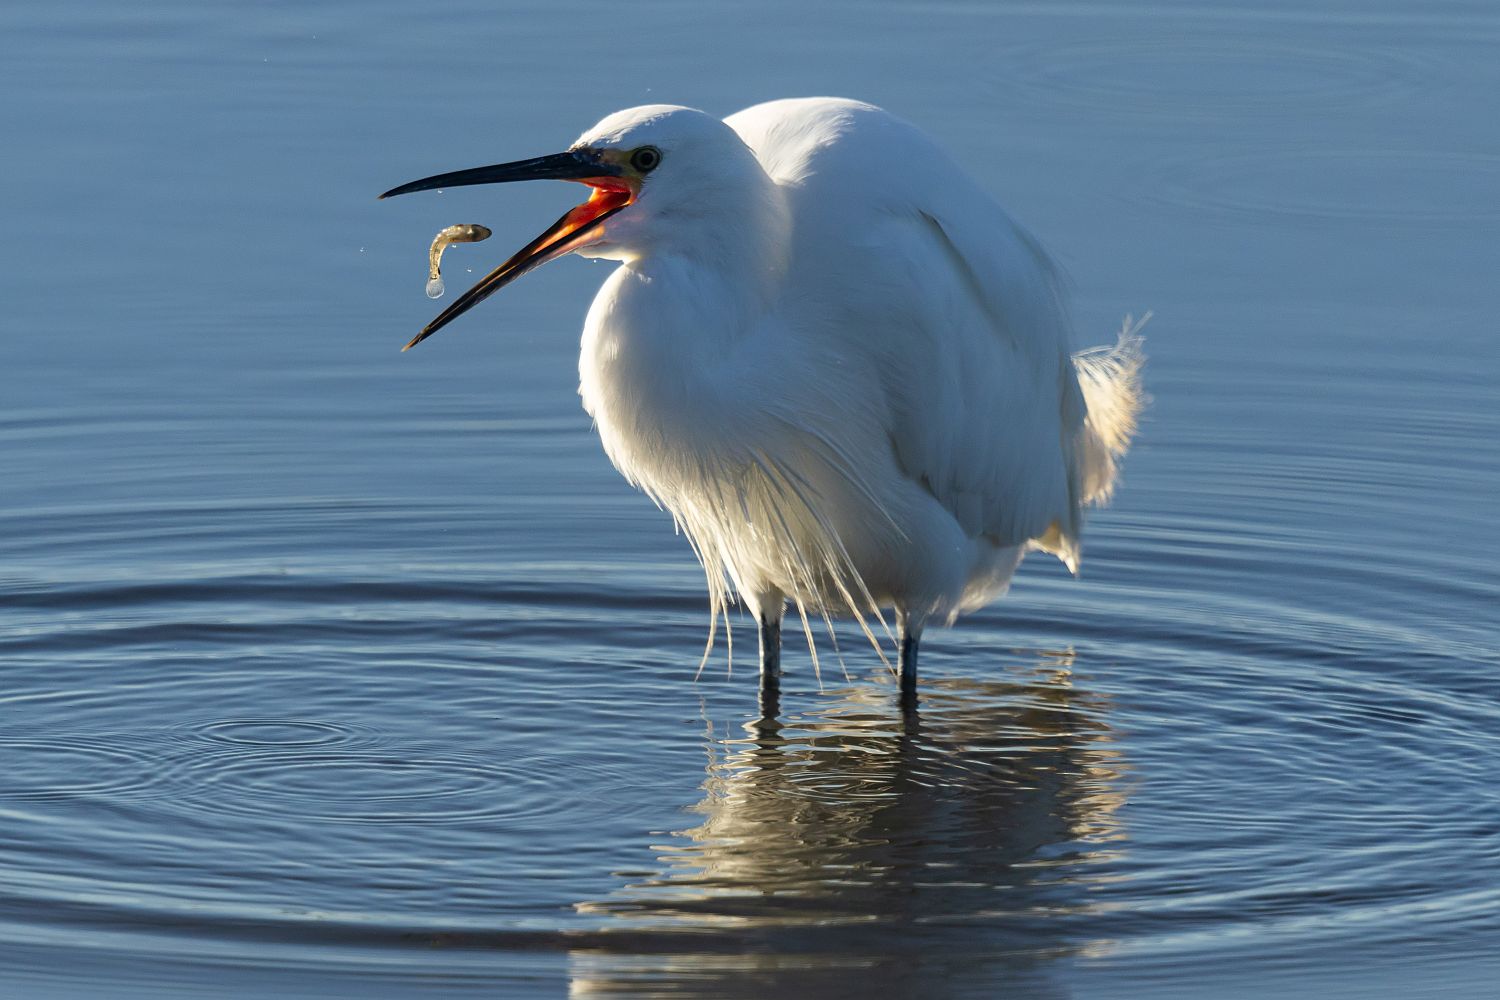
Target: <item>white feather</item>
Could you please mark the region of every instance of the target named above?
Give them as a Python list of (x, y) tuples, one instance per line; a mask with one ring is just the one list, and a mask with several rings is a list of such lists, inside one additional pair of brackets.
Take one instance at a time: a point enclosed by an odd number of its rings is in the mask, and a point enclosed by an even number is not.
[(758, 614), (792, 600), (812, 645), (809, 616), (854, 614), (872, 641), (887, 607), (920, 622), (952, 618), (1001, 594), (1028, 548), (1043, 548), (1077, 569), (1082, 505), (1108, 498), (1142, 403), (1140, 338), (1130, 324), (1114, 348), (1072, 355), (1067, 314), (1055, 269), (1036, 242), (920, 132), (875, 107), (831, 98), (760, 104), (720, 122), (698, 111), (660, 106), (617, 113), (578, 140), (597, 149), (657, 146), (663, 159), (633, 203), (608, 222), (605, 238), (582, 252), (625, 262), (602, 287), (585, 323), (579, 390), (616, 468), (674, 516), (705, 567), (715, 621), (734, 591)]

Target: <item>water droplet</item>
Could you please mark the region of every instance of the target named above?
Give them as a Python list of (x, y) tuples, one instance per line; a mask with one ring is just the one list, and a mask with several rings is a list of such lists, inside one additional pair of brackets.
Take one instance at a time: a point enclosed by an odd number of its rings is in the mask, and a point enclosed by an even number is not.
[(437, 277), (429, 280), (426, 286), (426, 293), (429, 298), (434, 299), (440, 298), (444, 293), (444, 284), (441, 277)]

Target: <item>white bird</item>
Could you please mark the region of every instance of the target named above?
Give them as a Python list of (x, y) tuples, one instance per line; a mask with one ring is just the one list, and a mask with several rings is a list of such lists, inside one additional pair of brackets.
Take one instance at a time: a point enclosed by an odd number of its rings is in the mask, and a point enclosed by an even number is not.
[(715, 623), (736, 593), (759, 622), (762, 705), (774, 715), (780, 676), (780, 631), (788, 600), (797, 608), (816, 663), (810, 616), (853, 615), (879, 650), (871, 623), (894, 611), (903, 704), (915, 704), (917, 648), (924, 626), (978, 608), (1002, 594), (1026, 551), (1050, 551), (1077, 572), (1082, 507), (1108, 499), (1142, 404), (1140, 340), (1128, 320), (1116, 346), (1073, 354), (1060, 277), (1041, 246), (921, 131), (877, 107), (848, 100), (810, 97), (759, 104), (722, 120), (690, 108), (654, 104), (614, 113), (586, 132), (565, 153), (428, 177), (385, 194), (546, 177), (580, 181), (593, 195), (454, 302), (406, 346), (413, 346), (521, 274), (568, 252), (621, 261), (595, 297), (583, 329), (579, 391), (615, 468), (674, 516), (705, 568)]

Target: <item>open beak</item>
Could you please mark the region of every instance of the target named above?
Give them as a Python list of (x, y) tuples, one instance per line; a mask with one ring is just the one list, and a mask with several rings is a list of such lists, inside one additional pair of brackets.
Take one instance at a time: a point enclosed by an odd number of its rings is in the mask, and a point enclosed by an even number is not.
[(591, 242), (602, 230), (604, 221), (631, 203), (637, 191), (618, 166), (603, 161), (591, 151), (578, 150), (530, 159), (446, 173), (403, 184), (380, 195), (381, 199), (411, 192), (461, 186), (540, 179), (560, 179), (586, 183), (594, 189), (589, 199), (563, 215), (557, 222), (490, 273), (446, 308), (402, 349), (410, 349), (507, 284), (536, 267)]

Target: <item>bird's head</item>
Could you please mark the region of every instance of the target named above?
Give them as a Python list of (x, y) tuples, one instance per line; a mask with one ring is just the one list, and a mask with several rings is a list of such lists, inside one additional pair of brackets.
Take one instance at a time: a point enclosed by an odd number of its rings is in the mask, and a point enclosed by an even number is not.
[(465, 292), (405, 346), (408, 350), (513, 280), (544, 263), (570, 253), (627, 260), (667, 248), (707, 252), (741, 227), (743, 217), (758, 207), (744, 202), (769, 184), (752, 153), (726, 123), (698, 110), (666, 105), (651, 105), (615, 112), (584, 133), (566, 152), (436, 175), (395, 187), (379, 197), (460, 186), (540, 179), (558, 179), (583, 183), (592, 189), (589, 199), (565, 213), (556, 223)]

